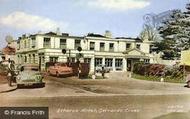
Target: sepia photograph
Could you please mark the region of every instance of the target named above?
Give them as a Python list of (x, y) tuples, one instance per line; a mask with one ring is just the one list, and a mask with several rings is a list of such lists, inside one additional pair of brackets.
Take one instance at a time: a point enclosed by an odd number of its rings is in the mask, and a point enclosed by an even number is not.
[(190, 0), (0, 0), (0, 119), (190, 119), (190, 14)]

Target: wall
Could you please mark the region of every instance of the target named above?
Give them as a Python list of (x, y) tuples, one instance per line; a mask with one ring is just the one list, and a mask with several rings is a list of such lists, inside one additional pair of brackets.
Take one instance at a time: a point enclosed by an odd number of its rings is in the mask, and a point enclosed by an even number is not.
[(190, 67), (190, 50), (185, 50), (187, 51), (182, 51), (181, 54), (181, 64), (184, 65), (182, 64), (189, 65)]

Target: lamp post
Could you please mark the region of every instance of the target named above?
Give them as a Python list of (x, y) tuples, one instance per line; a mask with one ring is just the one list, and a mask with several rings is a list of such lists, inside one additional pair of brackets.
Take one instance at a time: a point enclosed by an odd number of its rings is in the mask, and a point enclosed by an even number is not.
[(81, 53), (80, 53), (82, 50), (81, 46), (80, 48), (79, 46), (77, 49), (79, 52), (78, 57), (77, 55), (77, 60), (78, 72), (78, 78), (80, 78), (81, 69), (80, 68), (80, 58), (83, 57)]
[[(70, 58), (71, 50), (69, 48), (69, 56), (68, 61), (70, 67)], [(65, 54), (66, 54), (67, 50), (66, 49), (62, 49), (62, 53)]]
[[(77, 54), (76, 53), (77, 64), (77, 68), (78, 72), (77, 73), (78, 77), (80, 77), (80, 71), (81, 73), (80, 68), (80, 58), (83, 57), (81, 53), (79, 53), (83, 50), (81, 49), (83, 48), (79, 47), (76, 49), (80, 52)], [(69, 58), (68, 63), (69, 61), (69, 67), (71, 62), (70, 59), (71, 55), (71, 51), (69, 48), (68, 52), (69, 50)], [(65, 54), (66, 54), (67, 50), (66, 49), (62, 49), (62, 53)]]

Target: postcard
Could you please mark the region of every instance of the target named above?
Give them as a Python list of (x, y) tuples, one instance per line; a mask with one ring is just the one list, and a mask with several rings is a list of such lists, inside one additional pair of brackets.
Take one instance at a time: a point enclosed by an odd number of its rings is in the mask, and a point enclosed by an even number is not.
[(0, 118), (5, 119), (190, 119), (190, 33), (190, 1), (184, 0), (84, 0), (0, 0), (0, 101)]

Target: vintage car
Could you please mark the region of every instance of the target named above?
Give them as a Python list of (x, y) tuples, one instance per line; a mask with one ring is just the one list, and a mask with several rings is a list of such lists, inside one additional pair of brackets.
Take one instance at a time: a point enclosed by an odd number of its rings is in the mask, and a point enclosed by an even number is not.
[(47, 70), (48, 74), (51, 75), (56, 75), (57, 77), (61, 76), (65, 76), (72, 75), (73, 74), (73, 70), (72, 67), (67, 66), (67, 64), (61, 63), (57, 63), (53, 66), (50, 66)]
[(17, 73), (16, 78), (17, 88), (30, 87), (43, 87), (45, 86), (45, 82), (43, 82), (43, 78), (42, 74), (38, 71), (34, 70), (29, 67), (25, 66), (23, 66), (19, 69), (21, 70), (15, 70), (16, 75)]

